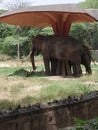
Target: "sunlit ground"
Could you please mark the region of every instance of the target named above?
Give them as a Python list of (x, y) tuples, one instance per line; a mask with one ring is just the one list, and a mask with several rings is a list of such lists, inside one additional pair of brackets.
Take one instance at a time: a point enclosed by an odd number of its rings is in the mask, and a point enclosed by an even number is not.
[[(52, 76), (46, 77), (44, 74), (44, 69), (43, 64), (41, 60), (43, 60), (41, 58), (37, 57), (36, 59), (37, 71), (32, 73), (30, 72), (32, 68), (31, 65), (30, 61), (23, 63), (19, 63), (15, 60), (0, 61), (0, 108), (7, 108), (10, 106), (14, 106), (18, 104), (25, 105), (41, 102), (46, 102), (51, 101), (55, 99), (61, 99), (69, 96), (70, 95), (78, 95), (89, 92), (93, 90), (98, 90), (98, 65), (95, 66), (92, 62), (92, 71), (93, 71), (92, 75), (84, 75), (78, 78), (64, 78), (60, 76)], [(85, 73), (84, 68), (82, 68), (84, 73)]]

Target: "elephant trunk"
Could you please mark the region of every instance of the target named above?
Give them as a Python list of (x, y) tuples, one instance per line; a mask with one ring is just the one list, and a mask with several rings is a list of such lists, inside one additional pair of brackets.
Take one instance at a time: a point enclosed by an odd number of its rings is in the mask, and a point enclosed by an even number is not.
[(30, 51), (29, 55), (24, 59), (21, 61), (24, 62), (29, 58), (31, 59), (32, 66), (33, 70), (36, 70), (36, 68), (34, 60), (34, 52), (32, 51)]
[(34, 51), (32, 51), (30, 57), (32, 65), (33, 70), (37, 70), (36, 69), (34, 58)]

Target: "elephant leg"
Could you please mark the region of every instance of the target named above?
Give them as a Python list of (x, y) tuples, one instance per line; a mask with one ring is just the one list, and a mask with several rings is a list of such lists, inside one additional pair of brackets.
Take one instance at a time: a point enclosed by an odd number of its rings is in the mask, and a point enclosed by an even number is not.
[(86, 71), (88, 74), (92, 74), (92, 72), (91, 67), (86, 67)]
[(50, 59), (49, 59), (45, 57), (43, 57), (44, 64), (45, 68), (45, 72), (46, 76), (50, 76), (51, 75), (50, 68)]
[(51, 58), (51, 75), (56, 75), (56, 72), (57, 60), (56, 58)]
[(62, 61), (61, 66), (62, 76), (66, 76), (66, 72), (65, 61)]
[(78, 75), (81, 76), (82, 75), (82, 71), (80, 63), (78, 66), (77, 64), (77, 77)]
[(82, 75), (82, 70), (80, 64), (73, 64), (73, 76), (77, 76), (78, 77)]
[(84, 64), (86, 71), (86, 73), (91, 74), (92, 74), (92, 69), (91, 71), (90, 63), (85, 64), (87, 63)]
[(65, 75), (68, 76), (72, 76), (71, 67), (70, 62), (69, 61), (65, 61)]
[(81, 59), (81, 64), (85, 66), (86, 73), (91, 74), (92, 74), (91, 65), (90, 67), (92, 58), (91, 53), (88, 47), (84, 45), (82, 45), (83, 49), (83, 53)]
[(75, 59), (74, 59), (72, 63), (73, 67), (73, 75), (78, 77), (82, 75), (81, 62), (81, 56), (79, 55), (74, 56), (77, 58)]
[(57, 69), (56, 73), (57, 75), (68, 76), (72, 76), (71, 68), (69, 62), (68, 61), (58, 60), (57, 65)]
[(62, 75), (62, 61), (59, 59), (57, 59), (57, 65), (55, 66), (56, 68), (56, 75)]
[(32, 66), (33, 70), (36, 70), (36, 68), (34, 60), (34, 53), (32, 52), (30, 56)]
[(73, 72), (73, 76), (76, 76), (77, 74), (77, 70), (75, 65), (73, 64), (72, 63)]

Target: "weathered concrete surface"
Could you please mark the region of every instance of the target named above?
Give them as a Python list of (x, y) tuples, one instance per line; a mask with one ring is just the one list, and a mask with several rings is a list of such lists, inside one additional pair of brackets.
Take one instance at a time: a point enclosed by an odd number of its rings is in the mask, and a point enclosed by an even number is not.
[(17, 108), (8, 110), (4, 110), (0, 111), (0, 130), (58, 130), (65, 127), (73, 125), (74, 121), (74, 117), (76, 117), (80, 119), (87, 120), (94, 118), (97, 116), (98, 116), (98, 92), (96, 91), (90, 93), (89, 94), (83, 95), (80, 97), (69, 97), (68, 99), (60, 100), (61, 101), (56, 100), (52, 102), (50, 102), (46, 104), (38, 104), (22, 108), (19, 105)]

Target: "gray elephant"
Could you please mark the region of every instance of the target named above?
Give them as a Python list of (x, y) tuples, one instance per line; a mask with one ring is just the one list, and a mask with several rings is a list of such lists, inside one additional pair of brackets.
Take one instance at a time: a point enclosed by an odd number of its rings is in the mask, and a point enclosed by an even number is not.
[[(57, 65), (55, 66), (56, 70), (57, 73), (59, 66), (58, 68), (59, 64), (58, 62), (61, 61), (60, 64), (62, 61), (62, 68), (61, 66), (62, 72), (68, 71), (66, 72), (69, 77), (72, 74), (69, 63), (70, 62), (73, 67), (73, 72), (75, 76), (80, 75), (82, 74), (81, 65), (80, 67), (81, 63), (81, 58), (83, 54), (84, 51), (82, 46), (77, 40), (70, 36), (56, 36), (52, 35), (54, 36), (39, 36), (35, 37), (32, 41), (31, 48), (31, 55), (30, 55), (33, 68), (34, 69), (35, 69), (34, 54), (35, 50), (40, 50), (42, 52), (44, 64), (45, 65), (45, 69), (46, 75), (51, 75), (51, 70), (53, 66), (53, 62), (55, 58), (56, 60)], [(66, 70), (64, 66), (66, 65)]]

